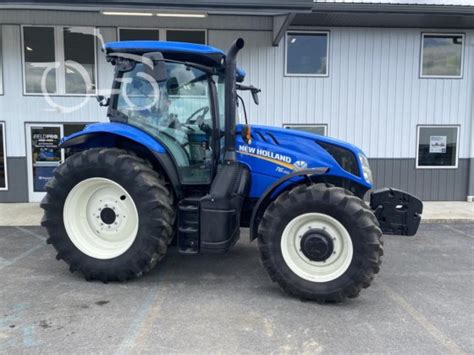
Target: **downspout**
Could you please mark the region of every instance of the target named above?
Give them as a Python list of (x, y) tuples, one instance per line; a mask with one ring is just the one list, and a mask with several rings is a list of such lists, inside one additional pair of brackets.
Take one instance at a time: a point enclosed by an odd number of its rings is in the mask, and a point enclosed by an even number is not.
[(225, 152), (224, 159), (226, 163), (230, 163), (236, 161), (235, 145), (236, 137), (235, 139), (236, 131), (236, 104), (237, 100), (236, 91), (236, 58), (238, 53), (244, 46), (244, 40), (241, 38), (235, 40), (226, 53), (225, 62), (225, 74), (226, 72), (225, 81)]

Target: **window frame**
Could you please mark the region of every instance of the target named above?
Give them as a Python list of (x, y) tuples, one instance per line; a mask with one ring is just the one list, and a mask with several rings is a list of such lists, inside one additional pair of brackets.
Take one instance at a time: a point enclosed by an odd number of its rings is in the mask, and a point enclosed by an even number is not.
[[(422, 79), (463, 79), (465, 47), (465, 42), (466, 38), (465, 33), (439, 32), (421, 32), (420, 50), (419, 69), (419, 78)], [(460, 76), (446, 75), (423, 75), (423, 57), (424, 43), (424, 39), (426, 35), (430, 36), (437, 36), (441, 37), (446, 36), (461, 36), (462, 38), (461, 58), (460, 69)]]
[[(432, 125), (426, 124), (417, 125), (416, 147), (415, 164), (415, 169), (458, 169), (459, 162), (460, 140), (460, 125), (454, 124), (438, 124)], [(419, 165), (419, 154), (420, 134), (421, 128), (456, 128), (456, 146), (455, 165), (444, 166), (440, 165)]]
[(7, 153), (6, 146), (7, 148), (6, 139), (6, 122), (4, 121), (0, 121), (0, 125), (2, 128), (2, 134), (0, 138), (2, 138), (2, 142), (4, 157), (4, 163), (5, 183), (5, 187), (0, 187), (0, 191), (8, 191), (9, 187), (8, 180), (8, 168)]
[[(286, 129), (289, 128), (291, 129), (293, 127), (322, 127), (324, 130), (324, 135), (322, 136), (328, 136), (328, 124), (326, 123), (307, 123), (309, 124), (303, 123), (294, 123), (296, 124), (290, 123), (286, 123), (282, 124), (282, 127)], [(310, 133), (312, 132), (308, 132), (306, 133)]]
[(193, 28), (194, 29), (186, 28), (174, 28), (144, 27), (132, 27), (126, 26), (124, 27), (120, 26), (122, 27), (117, 27), (117, 38), (119, 42), (120, 40), (120, 30), (149, 30), (158, 31), (159, 39), (161, 41), (167, 41), (167, 32), (168, 30), (177, 31), (187, 31), (200, 32), (204, 32), (205, 36), (205, 45), (209, 44), (208, 43), (208, 33), (207, 29), (203, 29)]
[(0, 25), (0, 96), (4, 95), (4, 81), (3, 68), (4, 64), (3, 57), (4, 53), (3, 46), (3, 27), (4, 26)]
[[(22, 78), (23, 88), (23, 96), (39, 96), (62, 97), (90, 97), (97, 96), (98, 92), (98, 70), (97, 37), (99, 33), (99, 29), (94, 26), (68, 25), (52, 25), (20, 24), (21, 50)], [(46, 27), (54, 29), (54, 52), (55, 62), (59, 62), (60, 64), (56, 74), (56, 93), (32, 93), (26, 92), (25, 52), (24, 47), (24, 27)], [(95, 86), (94, 92), (82, 94), (66, 93), (66, 85), (65, 60), (64, 35), (63, 33), (64, 29), (69, 27), (80, 27), (93, 29), (94, 35), (94, 64)]]
[[(326, 30), (316, 30), (312, 31), (306, 30), (292, 30), (290, 29), (285, 32), (284, 67), (284, 77), (318, 77), (325, 78), (329, 77), (330, 67), (330, 41), (331, 43), (330, 35), (330, 31)], [(294, 73), (288, 73), (287, 69), (288, 61), (288, 33), (305, 34), (325, 34), (327, 37), (327, 41), (326, 56), (327, 60), (326, 67), (326, 74), (316, 74)]]

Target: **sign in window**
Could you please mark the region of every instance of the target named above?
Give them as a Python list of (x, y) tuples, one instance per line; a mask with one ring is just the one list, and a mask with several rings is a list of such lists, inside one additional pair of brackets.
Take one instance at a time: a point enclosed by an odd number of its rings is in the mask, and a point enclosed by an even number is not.
[(457, 168), (458, 162), (459, 130), (459, 126), (418, 126), (418, 143), (416, 164), (417, 168)]
[(82, 130), (86, 124), (76, 123), (70, 124), (55, 124), (33, 125), (29, 126), (30, 147), (29, 151), (31, 158), (31, 168), (32, 192), (36, 193), (45, 191), (45, 186), (48, 181), (52, 179), (54, 169), (66, 158), (73, 154), (75, 151), (71, 149), (59, 149), (60, 140), (64, 137)]

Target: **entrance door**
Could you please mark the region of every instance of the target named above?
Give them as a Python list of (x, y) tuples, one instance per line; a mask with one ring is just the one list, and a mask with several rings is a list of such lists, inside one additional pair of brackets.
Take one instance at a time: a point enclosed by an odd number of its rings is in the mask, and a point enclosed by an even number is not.
[(60, 140), (64, 137), (85, 129), (85, 123), (44, 124), (26, 124), (27, 150), (28, 174), (28, 180), (29, 202), (40, 202), (45, 194), (45, 185), (53, 176), (54, 169), (65, 159), (74, 152), (70, 149), (59, 149)]
[(45, 185), (53, 177), (53, 171), (60, 163), (64, 158), (64, 151), (58, 148), (60, 141), (63, 136), (63, 125), (59, 124), (27, 124), (26, 128), (27, 138), (28, 185), (29, 191), (29, 202), (40, 202), (45, 194)]

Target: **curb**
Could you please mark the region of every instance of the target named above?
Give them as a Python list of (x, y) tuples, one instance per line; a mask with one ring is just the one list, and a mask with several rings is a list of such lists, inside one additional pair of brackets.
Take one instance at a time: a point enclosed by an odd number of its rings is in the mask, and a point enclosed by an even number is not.
[(447, 219), (423, 219), (421, 220), (421, 224), (444, 224), (461, 223), (465, 224), (466, 223), (474, 223), (474, 219), (451, 218), (445, 218)]

